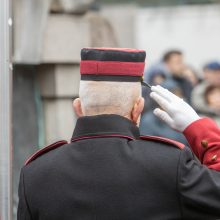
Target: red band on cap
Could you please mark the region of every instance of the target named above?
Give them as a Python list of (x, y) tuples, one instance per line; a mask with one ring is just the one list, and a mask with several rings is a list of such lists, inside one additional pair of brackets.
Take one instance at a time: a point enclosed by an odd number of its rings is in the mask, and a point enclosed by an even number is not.
[(127, 62), (107, 61), (96, 61), (88, 60), (84, 60), (80, 62), (80, 73), (83, 74), (96, 74), (105, 75), (114, 75), (141, 76), (143, 75), (145, 64), (144, 62)]
[(92, 48), (82, 48), (85, 49), (91, 50), (89, 49), (96, 50), (109, 51), (113, 51), (128, 52), (137, 52), (137, 53), (141, 52), (145, 52), (146, 51), (137, 49), (129, 48), (107, 48), (101, 47), (97, 48), (96, 47)]

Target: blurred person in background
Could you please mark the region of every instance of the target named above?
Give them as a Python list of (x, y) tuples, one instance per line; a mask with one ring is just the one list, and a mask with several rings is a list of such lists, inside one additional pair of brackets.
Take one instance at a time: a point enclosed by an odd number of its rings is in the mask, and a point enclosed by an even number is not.
[[(140, 131), (141, 135), (148, 135), (159, 136), (168, 138), (173, 139), (185, 144), (186, 145), (188, 145), (187, 141), (184, 136), (180, 133), (170, 128), (170, 127), (157, 117), (155, 115), (152, 110), (159, 106), (154, 102), (156, 101), (152, 101), (151, 108), (151, 110), (142, 114), (140, 125)], [(173, 93), (179, 97), (183, 98), (183, 93), (182, 91), (177, 84), (173, 79), (169, 78), (161, 83), (161, 86), (169, 90)]]
[(209, 84), (214, 85), (220, 85), (220, 62), (218, 61), (213, 61), (215, 62), (211, 62), (204, 67), (204, 75), (205, 79)]
[[(192, 100), (191, 98), (192, 104), (196, 110), (198, 112), (202, 114), (209, 115), (213, 115), (213, 109), (212, 109), (208, 106), (207, 99), (207, 90), (209, 94), (209, 91), (208, 87), (211, 86), (220, 86), (220, 63), (216, 61), (214, 61), (205, 65), (203, 69), (204, 77), (203, 75), (204, 79), (203, 82), (196, 86), (193, 90), (192, 95)], [(213, 106), (213, 102), (211, 100), (212, 104)], [(213, 100), (213, 98), (210, 99)]]
[(204, 94), (204, 97), (207, 104), (207, 107), (209, 111), (209, 113), (206, 113), (205, 111), (204, 116), (205, 116), (213, 118), (220, 127), (220, 85), (216, 86), (215, 85), (211, 85), (207, 87)]
[(153, 85), (159, 85), (165, 81), (169, 75), (169, 74), (166, 70), (166, 69), (162, 63), (157, 63), (153, 65), (145, 71), (144, 76), (144, 80), (150, 84)]
[[(160, 85), (169, 77), (170, 77), (163, 64), (159, 63), (156, 63), (146, 70), (145, 69), (144, 76), (144, 81), (145, 81), (151, 85)], [(152, 109), (153, 104), (152, 103), (152, 99), (150, 99), (149, 93), (150, 93), (149, 89), (145, 87), (142, 87), (142, 96), (145, 100), (145, 104), (143, 112), (144, 113)]]
[(185, 77), (184, 72), (185, 67), (183, 53), (179, 50), (170, 50), (164, 54), (163, 59), (162, 59), (165, 66), (167, 70), (170, 74), (172, 78), (177, 84), (182, 91), (183, 91), (183, 95), (185, 99), (189, 104), (191, 100), (191, 96), (192, 86), (189, 80)]
[(191, 83), (192, 87), (194, 87), (200, 83), (201, 81), (201, 80), (198, 75), (194, 68), (193, 68), (190, 66), (185, 66), (184, 71), (183, 69), (183, 74), (186, 79)]

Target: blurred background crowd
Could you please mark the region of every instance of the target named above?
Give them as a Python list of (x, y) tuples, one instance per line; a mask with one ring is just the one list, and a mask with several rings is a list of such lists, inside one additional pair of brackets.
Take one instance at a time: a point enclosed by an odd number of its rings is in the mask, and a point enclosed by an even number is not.
[[(169, 90), (186, 101), (199, 113), (201, 117), (209, 117), (215, 120), (220, 127), (220, 62), (216, 60), (211, 61), (203, 65), (201, 73), (196, 72), (192, 65), (185, 63), (183, 51), (175, 49), (167, 51), (161, 58), (159, 62), (147, 68), (145, 72), (145, 81), (152, 85), (160, 85)], [(147, 88), (143, 88), (143, 96), (146, 100), (145, 105), (145, 109), (142, 115), (141, 124), (140, 128), (142, 135), (149, 135), (162, 136), (177, 140), (186, 144), (188, 144), (183, 135), (171, 129), (160, 120), (153, 114), (153, 110), (156, 106), (156, 103), (149, 98), (149, 91)]]

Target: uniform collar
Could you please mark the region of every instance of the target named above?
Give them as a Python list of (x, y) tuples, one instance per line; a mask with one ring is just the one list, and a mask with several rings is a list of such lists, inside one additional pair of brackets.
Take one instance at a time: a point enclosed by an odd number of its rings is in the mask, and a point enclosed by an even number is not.
[(107, 115), (102, 115), (90, 116), (86, 116), (78, 118), (73, 134), (72, 139), (72, 141), (97, 137), (118, 137), (130, 139), (135, 139), (139, 138), (140, 134), (139, 129), (133, 122), (126, 118), (121, 116), (112, 114)]

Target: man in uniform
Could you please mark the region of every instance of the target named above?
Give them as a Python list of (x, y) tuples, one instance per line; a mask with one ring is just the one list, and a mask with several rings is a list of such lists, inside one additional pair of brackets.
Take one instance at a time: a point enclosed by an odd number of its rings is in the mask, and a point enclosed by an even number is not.
[(138, 127), (141, 113), (145, 102), (141, 96), (141, 81), (144, 69), (145, 51), (132, 49), (96, 48), (84, 48), (81, 53), (81, 77), (79, 97), (73, 104), (75, 111), (79, 117), (76, 124), (71, 141), (60, 141), (42, 149), (29, 158), (21, 171), (19, 190), (18, 220), (130, 220), (215, 219), (220, 218), (220, 131), (210, 119), (200, 119), (194, 110), (182, 100), (160, 86), (151, 87), (151, 96), (163, 109), (155, 109), (154, 113), (174, 129), (184, 133), (189, 142), (191, 149), (178, 142), (160, 137), (140, 136)]

